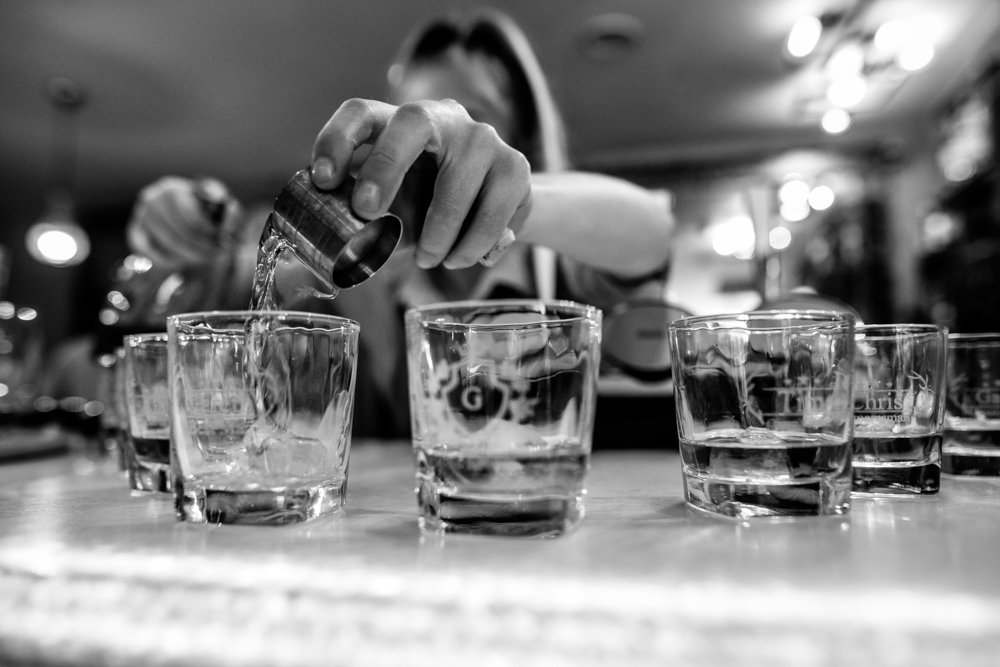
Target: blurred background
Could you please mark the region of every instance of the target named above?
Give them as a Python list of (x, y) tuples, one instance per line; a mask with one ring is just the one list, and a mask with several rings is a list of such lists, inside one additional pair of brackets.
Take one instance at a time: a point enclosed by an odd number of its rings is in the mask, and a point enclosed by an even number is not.
[[(996, 155), (1000, 130), (1000, 3), (995, 0), (497, 0), (489, 4), (513, 16), (534, 44), (566, 120), (572, 161), (577, 168), (614, 174), (671, 192), (679, 234), (667, 299), (693, 313), (745, 310), (805, 287), (850, 304), (869, 322), (935, 321), (964, 332), (1000, 327), (1000, 193)], [(421, 19), (471, 4), (432, 0), (170, 0), (25, 0), (0, 3), (0, 241), (5, 249), (0, 298), (11, 303), (0, 318), (30, 322), (44, 350), (101, 326), (113, 270), (126, 254), (123, 229), (139, 188), (165, 174), (218, 176), (244, 201), (273, 198), (292, 172), (307, 165), (316, 133), (341, 102), (350, 97), (385, 98), (388, 63), (405, 35)]]

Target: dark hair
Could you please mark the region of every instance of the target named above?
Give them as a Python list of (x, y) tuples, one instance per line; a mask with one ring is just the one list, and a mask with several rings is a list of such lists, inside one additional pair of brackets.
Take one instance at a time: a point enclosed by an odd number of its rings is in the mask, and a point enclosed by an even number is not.
[(456, 45), (469, 53), (481, 54), (496, 61), (509, 76), (511, 100), (516, 122), (514, 147), (524, 153), (533, 169), (540, 171), (557, 171), (565, 168), (566, 158), (562, 124), (541, 70), (527, 40), (513, 21), (501, 14), (491, 11), (475, 13), (467, 19), (434, 19), (413, 32), (403, 45), (389, 72), (389, 85), (396, 86), (401, 82), (407, 69), (434, 60)]

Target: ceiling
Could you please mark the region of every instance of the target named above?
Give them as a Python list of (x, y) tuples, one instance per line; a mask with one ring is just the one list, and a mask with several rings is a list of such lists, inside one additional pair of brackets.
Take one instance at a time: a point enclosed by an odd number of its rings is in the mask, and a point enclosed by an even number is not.
[[(409, 28), (428, 15), (472, 4), (430, 0), (30, 0), (0, 2), (0, 197), (38, 207), (50, 172), (52, 114), (42, 91), (52, 76), (68, 76), (85, 86), (89, 100), (79, 115), (78, 199), (85, 204), (129, 200), (143, 184), (164, 173), (219, 175), (244, 196), (272, 192), (308, 161), (314, 136), (340, 102), (349, 97), (384, 98), (387, 64)], [(512, 15), (528, 32), (565, 115), (574, 163), (592, 169), (657, 168), (731, 158), (796, 146), (861, 144), (893, 137), (935, 114), (999, 51), (1000, 2), (996, 0), (873, 0), (861, 6), (860, 22), (919, 15), (933, 25), (937, 58), (926, 68), (909, 77), (882, 105), (859, 114), (850, 130), (837, 138), (826, 137), (800, 102), (811, 68), (791, 66), (782, 56), (782, 46), (796, 18), (845, 7), (843, 0), (498, 0), (490, 4)], [(635, 39), (630, 47), (588, 56), (583, 47), (597, 20), (630, 25)]]

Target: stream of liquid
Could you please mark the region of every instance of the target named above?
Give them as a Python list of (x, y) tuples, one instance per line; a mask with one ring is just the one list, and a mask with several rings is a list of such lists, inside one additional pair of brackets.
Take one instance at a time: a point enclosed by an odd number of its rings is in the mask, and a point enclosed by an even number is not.
[[(282, 309), (285, 305), (277, 286), (276, 277), (277, 269), (283, 252), (291, 249), (291, 244), (268, 224), (261, 237), (258, 248), (258, 254), (251, 294), (249, 309), (253, 311), (274, 310)], [(331, 286), (328, 292), (322, 292), (311, 286), (300, 286), (295, 288), (295, 295), (301, 298), (310, 297), (325, 300), (333, 300), (339, 293), (339, 289)]]

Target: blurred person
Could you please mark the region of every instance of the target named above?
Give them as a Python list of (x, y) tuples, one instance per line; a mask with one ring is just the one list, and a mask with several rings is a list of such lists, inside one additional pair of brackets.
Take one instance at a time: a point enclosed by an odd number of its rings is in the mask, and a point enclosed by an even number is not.
[[(321, 130), (312, 149), (311, 175), (318, 189), (334, 189), (349, 172), (357, 175), (351, 206), (362, 219), (373, 219), (391, 210), (405, 220), (402, 246), (372, 278), (326, 302), (291, 297), (286, 308), (319, 309), (354, 319), (361, 324), (354, 431), (357, 436), (400, 437), (410, 432), (402, 313), (409, 307), (450, 300), (516, 297), (567, 298), (608, 309), (626, 299), (662, 296), (668, 268), (673, 227), (667, 197), (612, 177), (569, 170), (562, 124), (541, 69), (524, 34), (507, 16), (482, 10), (464, 18), (431, 20), (406, 38), (389, 71), (390, 103), (356, 99), (345, 101)], [(228, 273), (227, 307), (246, 308), (263, 216), (244, 221), (237, 234), (220, 235), (200, 211), (191, 180), (170, 177), (144, 189), (128, 227), (128, 241), (134, 250), (177, 267), (201, 267), (219, 281)], [(491, 269), (479, 263), (509, 228), (518, 239)], [(245, 242), (226, 243), (237, 236)]]

